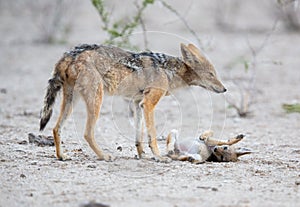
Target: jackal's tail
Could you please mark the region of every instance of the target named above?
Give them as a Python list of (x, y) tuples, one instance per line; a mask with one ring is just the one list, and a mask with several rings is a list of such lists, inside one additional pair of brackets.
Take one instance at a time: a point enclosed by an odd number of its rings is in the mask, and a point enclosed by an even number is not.
[(56, 72), (50, 80), (49, 78), (46, 94), (44, 100), (44, 105), (42, 111), (41, 109), (40, 127), (40, 131), (42, 131), (44, 129), (51, 117), (53, 109), (53, 105), (54, 105), (57, 94), (60, 90), (62, 86), (63, 83), (58, 73)]

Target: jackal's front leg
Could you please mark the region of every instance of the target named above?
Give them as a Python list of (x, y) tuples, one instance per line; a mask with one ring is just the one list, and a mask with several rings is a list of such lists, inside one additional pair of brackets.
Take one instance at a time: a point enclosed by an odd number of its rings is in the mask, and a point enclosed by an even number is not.
[(242, 140), (245, 136), (246, 135), (240, 134), (236, 136), (228, 140), (227, 139), (227, 144), (230, 145), (232, 145)]
[(148, 142), (152, 152), (154, 156), (154, 159), (158, 161), (168, 161), (168, 158), (166, 158), (161, 156), (158, 148), (156, 136), (156, 132), (154, 118), (154, 110), (156, 105), (163, 96), (164, 96), (165, 92), (164, 90), (156, 88), (150, 88), (146, 90), (145, 90), (143, 99), (140, 105), (143, 108), (144, 116), (145, 121), (148, 134)]

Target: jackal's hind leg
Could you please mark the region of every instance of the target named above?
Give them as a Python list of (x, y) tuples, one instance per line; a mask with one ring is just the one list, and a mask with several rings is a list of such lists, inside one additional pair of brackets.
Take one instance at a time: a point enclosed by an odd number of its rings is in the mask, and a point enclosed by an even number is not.
[[(85, 128), (84, 138), (88, 142), (89, 145), (96, 154), (98, 156), (99, 160), (112, 161), (113, 160), (112, 156), (109, 155), (104, 153), (100, 148), (98, 145), (94, 137), (95, 124), (99, 116), (103, 96), (103, 86), (102, 83), (96, 83), (93, 83), (93, 79), (91, 79), (91, 83), (88, 84), (95, 84), (91, 86), (85, 88), (81, 91), (83, 98), (85, 101), (87, 110), (87, 122), (86, 122), (86, 128)], [(96, 83), (98, 84), (98, 86), (96, 86)]]
[(188, 161), (194, 164), (201, 164), (205, 162), (201, 156), (202, 155), (196, 154), (182, 154), (184, 155), (180, 155), (178, 158), (178, 160), (183, 161)]
[(59, 117), (55, 126), (53, 130), (54, 141), (56, 149), (56, 155), (59, 160), (68, 160), (70, 159), (67, 155), (62, 152), (61, 143), (60, 132), (61, 134), (61, 129), (63, 126), (68, 117), (72, 111), (73, 88), (73, 87), (66, 85), (68, 86), (64, 86), (63, 91), (63, 95), (60, 112)]

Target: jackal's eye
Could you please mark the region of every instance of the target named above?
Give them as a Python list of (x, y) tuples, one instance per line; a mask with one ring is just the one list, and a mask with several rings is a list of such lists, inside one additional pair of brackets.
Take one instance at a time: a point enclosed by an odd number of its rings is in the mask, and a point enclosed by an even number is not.
[(226, 146), (222, 149), (227, 150), (229, 148)]

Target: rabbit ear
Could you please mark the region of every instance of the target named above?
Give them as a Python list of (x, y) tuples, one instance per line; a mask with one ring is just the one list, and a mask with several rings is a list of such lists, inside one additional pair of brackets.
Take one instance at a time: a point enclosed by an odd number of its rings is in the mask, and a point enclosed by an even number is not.
[(243, 155), (252, 153), (252, 150), (247, 148), (239, 147), (241, 148), (237, 148), (235, 151), (238, 157)]

